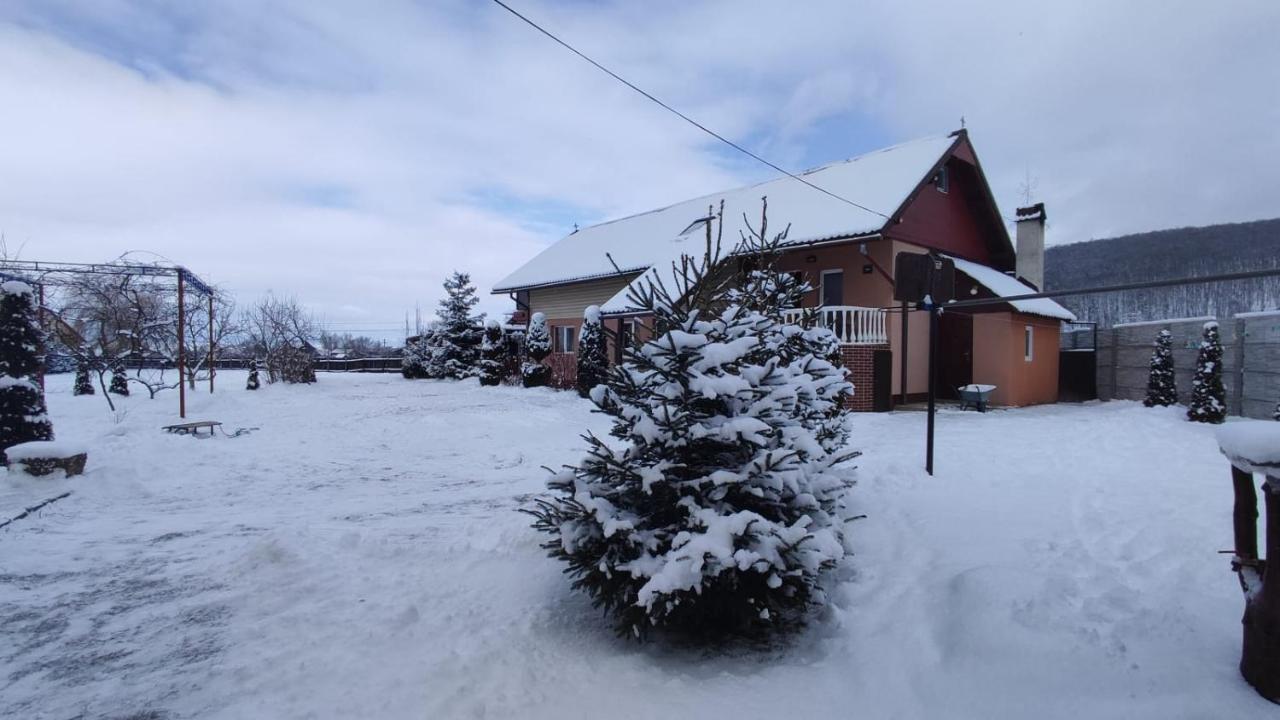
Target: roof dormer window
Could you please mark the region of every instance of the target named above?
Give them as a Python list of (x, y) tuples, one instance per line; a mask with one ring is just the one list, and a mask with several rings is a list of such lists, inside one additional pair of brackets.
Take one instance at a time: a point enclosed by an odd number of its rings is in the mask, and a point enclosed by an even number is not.
[(709, 216), (696, 219), (680, 233), (678, 237), (684, 237), (690, 235), (695, 231), (704, 229), (709, 223), (712, 218)]
[(947, 168), (944, 164), (933, 178), (933, 183), (937, 191), (944, 193), (949, 192), (949, 173)]

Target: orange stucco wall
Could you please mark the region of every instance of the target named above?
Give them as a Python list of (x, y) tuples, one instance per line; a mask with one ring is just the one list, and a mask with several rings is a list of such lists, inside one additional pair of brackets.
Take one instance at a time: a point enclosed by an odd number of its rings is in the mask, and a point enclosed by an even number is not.
[[(805, 280), (815, 289), (804, 298), (804, 307), (812, 307), (819, 303), (823, 270), (843, 270), (843, 293), (845, 305), (867, 307), (886, 307), (892, 300), (892, 287), (888, 279), (875, 270), (874, 263), (878, 263), (887, 273), (892, 274), (891, 242), (879, 240), (866, 242), (869, 257), (861, 255), (858, 242), (790, 250), (779, 258), (776, 268), (784, 272), (803, 272)], [(873, 266), (870, 273), (864, 273), (864, 266)]]
[[(1052, 319), (1012, 312), (976, 313), (973, 318), (973, 383), (997, 385), (990, 400), (994, 405), (1019, 406), (1057, 402), (1060, 322)], [(1031, 361), (1025, 359), (1024, 334), (1028, 326), (1033, 328), (1033, 351)]]

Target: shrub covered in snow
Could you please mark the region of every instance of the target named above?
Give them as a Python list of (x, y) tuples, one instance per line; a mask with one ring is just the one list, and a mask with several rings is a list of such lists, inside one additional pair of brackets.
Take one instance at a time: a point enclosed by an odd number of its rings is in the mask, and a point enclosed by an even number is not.
[(73, 389), (73, 395), (77, 396), (90, 395), (96, 394), (90, 376), (90, 367), (87, 361), (82, 359), (77, 363)]
[(17, 281), (0, 282), (0, 460), (5, 460), (5, 449), (21, 443), (39, 440), (50, 440), (53, 436), (52, 426), (47, 415), (44, 396), (36, 378), (41, 369), (42, 339), (36, 318), (34, 294), (30, 285)]
[(612, 441), (589, 435), (587, 457), (548, 481), (554, 497), (537, 501), (534, 526), (552, 537), (544, 545), (550, 555), (567, 563), (575, 584), (616, 617), (621, 632), (638, 638), (654, 627), (700, 634), (753, 634), (802, 621), (806, 610), (824, 599), (822, 578), (847, 554), (843, 500), (852, 481), (850, 471), (837, 466), (859, 454), (843, 450), (848, 434), (838, 399), (851, 388), (842, 371), (823, 356), (832, 339), (829, 331), (783, 324), (779, 318), (731, 301), (738, 296), (714, 280), (727, 267), (710, 251), (700, 263), (685, 258), (676, 269), (674, 283), (651, 282), (634, 293), (631, 302), (652, 316), (655, 338), (632, 350), (590, 394), (594, 404), (613, 418)]
[(256, 358), (249, 361), (248, 374), (246, 385), (246, 390), (256, 390), (260, 388), (259, 370)]
[(472, 316), (471, 311), (479, 302), (469, 274), (455, 271), (444, 283), (446, 297), (441, 300), (438, 315), (441, 324), (433, 337), (434, 353), (425, 363), (429, 377), (461, 379), (477, 375), (478, 347), (482, 333), (477, 328), (484, 318), (483, 314)]
[(125, 396), (129, 396), (128, 378), (126, 369), (123, 362), (116, 362), (112, 368), (112, 375), (108, 391), (114, 394)]
[(586, 308), (576, 358), (577, 362), (576, 383), (579, 394), (583, 397), (589, 397), (590, 390), (602, 381), (608, 369), (607, 342), (601, 320), (601, 311), (598, 305), (592, 305)]
[(1146, 398), (1143, 404), (1148, 407), (1159, 406), (1169, 406), (1177, 404), (1177, 396), (1171, 341), (1171, 333), (1167, 330), (1160, 330), (1154, 342), (1154, 348), (1150, 361), (1150, 367)]
[(551, 338), (547, 328), (545, 314), (536, 311), (531, 317), (528, 329), (524, 338), (526, 359), (521, 368), (522, 383), (524, 387), (539, 387), (547, 385), (551, 375), (551, 368), (541, 362), (551, 353)]
[(1217, 322), (1209, 322), (1204, 325), (1203, 337), (1198, 354), (1196, 370), (1192, 385), (1192, 396), (1188, 407), (1187, 416), (1190, 421), (1209, 423), (1223, 423), (1226, 415), (1225, 391), (1222, 379), (1222, 363), (1223, 353)]
[(495, 386), (501, 384), (506, 375), (509, 344), (505, 337), (500, 323), (494, 319), (490, 319), (486, 324), (479, 350), (478, 374), (480, 385)]

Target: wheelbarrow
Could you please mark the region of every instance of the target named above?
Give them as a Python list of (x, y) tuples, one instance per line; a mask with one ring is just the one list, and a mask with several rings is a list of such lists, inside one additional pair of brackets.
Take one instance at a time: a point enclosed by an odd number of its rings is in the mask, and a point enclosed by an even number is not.
[(988, 399), (997, 386), (984, 384), (971, 384), (957, 387), (962, 410), (972, 407), (980, 412), (985, 412), (988, 404)]

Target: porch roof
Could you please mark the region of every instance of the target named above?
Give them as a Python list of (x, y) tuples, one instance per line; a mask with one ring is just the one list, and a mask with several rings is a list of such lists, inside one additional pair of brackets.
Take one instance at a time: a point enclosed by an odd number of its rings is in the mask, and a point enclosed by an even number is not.
[[(998, 270), (975, 262), (948, 256), (954, 261), (956, 269), (968, 276), (997, 297), (1004, 298), (1037, 293), (1036, 289)], [(1016, 300), (1007, 302), (1017, 311), (1071, 322), (1076, 320), (1076, 316), (1058, 303), (1048, 298)]]

